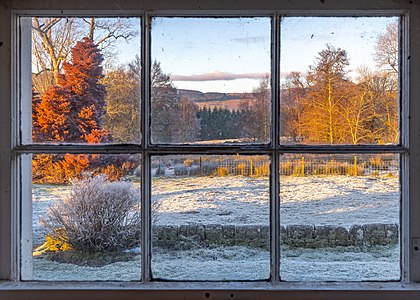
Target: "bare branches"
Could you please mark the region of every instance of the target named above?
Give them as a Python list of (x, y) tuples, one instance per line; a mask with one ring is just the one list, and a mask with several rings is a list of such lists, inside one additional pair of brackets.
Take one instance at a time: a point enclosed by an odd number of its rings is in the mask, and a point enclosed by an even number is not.
[[(45, 77), (47, 78), (38, 78), (38, 86), (40, 90), (36, 92), (43, 92), (49, 87), (51, 83), (56, 84), (62, 66), (62, 62), (68, 59), (72, 45), (75, 43), (79, 31), (73, 19), (71, 18), (33, 18), (32, 24), (33, 32), (32, 38), (33, 40), (33, 51), (35, 58), (36, 73), (41, 73), (49, 71)], [(40, 80), (46, 80), (43, 82)]]
[[(37, 92), (41, 93), (52, 84), (56, 84), (62, 67), (63, 61), (69, 60), (70, 51), (76, 42), (84, 37), (92, 39), (102, 50), (106, 49), (111, 53), (116, 50), (113, 47), (116, 40), (123, 39), (128, 41), (139, 33), (132, 29), (129, 19), (119, 18), (92, 18), (87, 19), (85, 18), (33, 18), (32, 24), (33, 32), (32, 38), (33, 42), (34, 64), (36, 67), (35, 73), (46, 73), (42, 78), (38, 78), (38, 82), (35, 86)], [(104, 52), (105, 56), (111, 57)]]
[(376, 42), (374, 58), (377, 63), (378, 67), (396, 75), (398, 74), (398, 64), (399, 34), (399, 26), (398, 22), (393, 22), (395, 23), (388, 24), (384, 33), (379, 35)]

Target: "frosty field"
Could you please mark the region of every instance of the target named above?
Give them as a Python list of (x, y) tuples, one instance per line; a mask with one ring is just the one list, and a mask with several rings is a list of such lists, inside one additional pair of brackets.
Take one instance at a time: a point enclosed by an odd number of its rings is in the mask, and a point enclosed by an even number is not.
[[(302, 177), (282, 176), (280, 190), (281, 205), (281, 225), (338, 225), (348, 228), (355, 224), (382, 223), (386, 224), (399, 223), (400, 192), (398, 177), (382, 177), (314, 176)], [(158, 225), (215, 224), (230, 225), (269, 224), (270, 207), (269, 202), (269, 183), (266, 177), (255, 178), (239, 176), (223, 177), (178, 177), (169, 176), (154, 178), (152, 184), (152, 201), (159, 204), (152, 216), (152, 223)], [(353, 281), (368, 280), (398, 280), (400, 271), (399, 246), (351, 247), (312, 249), (297, 248), (293, 249), (282, 245), (281, 274), (283, 280), (349, 280)], [(214, 247), (171, 251), (160, 249), (152, 249), (152, 273), (155, 278), (182, 280), (266, 280), (269, 276), (269, 253), (265, 250), (234, 246), (232, 247)], [(113, 263), (102, 267), (88, 267), (52, 262), (38, 257), (34, 258), (34, 279), (47, 280), (140, 280), (140, 255), (134, 261)], [(39, 225), (39, 216), (45, 214), (47, 207), (60, 200), (67, 190), (65, 186), (33, 185), (33, 224), (34, 246), (41, 244), (45, 233)]]

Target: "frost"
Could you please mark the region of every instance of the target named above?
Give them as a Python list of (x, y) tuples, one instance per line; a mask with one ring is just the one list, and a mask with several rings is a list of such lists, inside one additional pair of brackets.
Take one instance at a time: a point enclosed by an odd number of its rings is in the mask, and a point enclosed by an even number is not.
[[(282, 176), (280, 189), (281, 205), (281, 225), (328, 225), (341, 226), (348, 229), (354, 224), (399, 224), (399, 179), (395, 177), (382, 177), (314, 176), (302, 177)], [(218, 177), (177, 177), (167, 176), (152, 179), (152, 201), (161, 203), (154, 217), (157, 225), (219, 224), (226, 225), (269, 225), (269, 182), (267, 177), (254, 178), (238, 176)], [(327, 281), (396, 280), (400, 279), (400, 253), (398, 244), (393, 246), (357, 247), (346, 247), (311, 249), (282, 247), (281, 271), (282, 279), (288, 281), (315, 280)], [(180, 251), (153, 249), (152, 256), (152, 265), (153, 277), (177, 280), (256, 280), (268, 278), (270, 268), (269, 251), (241, 246), (196, 248)], [(134, 261), (114, 263), (104, 267), (92, 268), (51, 262), (40, 258), (34, 258), (34, 279), (47, 280), (140, 280), (140, 255)], [(46, 209), (68, 192), (66, 186), (53, 186), (33, 185), (33, 220), (34, 244), (43, 240), (43, 235), (38, 223), (38, 216), (44, 214)], [(140, 249), (131, 249), (135, 253), (139, 253)]]

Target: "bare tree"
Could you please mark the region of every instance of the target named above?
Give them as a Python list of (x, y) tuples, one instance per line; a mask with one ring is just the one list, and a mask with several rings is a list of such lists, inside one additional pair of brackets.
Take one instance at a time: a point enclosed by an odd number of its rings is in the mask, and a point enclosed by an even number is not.
[(378, 36), (376, 41), (374, 58), (379, 68), (388, 72), (395, 75), (398, 75), (399, 55), (399, 23), (397, 22), (386, 25), (386, 31)]
[(344, 142), (355, 145), (365, 143), (365, 144), (374, 142), (376, 137), (383, 131), (383, 128), (377, 126), (373, 126), (377, 117), (375, 110), (375, 104), (371, 96), (371, 91), (368, 83), (359, 84), (349, 83), (346, 100), (340, 103), (339, 112), (344, 121), (342, 130), (344, 134)]
[(374, 72), (366, 68), (362, 68), (358, 70), (359, 75), (358, 82), (359, 90), (365, 91), (366, 96), (370, 101), (372, 108), (370, 120), (367, 125), (372, 133), (372, 142), (379, 143), (398, 143), (399, 135), (398, 113), (399, 109), (398, 92), (398, 87), (397, 83), (392, 76), (389, 76), (389, 72), (381, 71)]
[(262, 78), (257, 88), (253, 88), (253, 98), (251, 99), (242, 100), (239, 105), (239, 111), (241, 120), (242, 128), (241, 128), (243, 136), (259, 142), (268, 142), (270, 138), (270, 130), (271, 124), (270, 120), (271, 114), (271, 93), (269, 77)]
[(346, 87), (348, 83), (346, 68), (349, 64), (346, 51), (342, 49), (333, 47), (332, 45), (327, 44), (327, 48), (319, 52), (318, 56), (315, 60), (315, 65), (309, 67), (307, 79), (309, 85), (307, 102), (302, 120), (305, 131), (305, 136), (309, 137), (309, 142), (335, 144), (342, 142), (342, 134), (340, 130), (342, 127), (340, 123), (339, 112), (340, 102), (342, 102), (346, 96)]
[(292, 71), (286, 78), (285, 82), (282, 86), (281, 95), (280, 117), (281, 127), (281, 135), (286, 140), (281, 142), (297, 142), (301, 141), (303, 137), (302, 118), (303, 111), (305, 106), (307, 90), (307, 85), (304, 78), (301, 76), (300, 72)]
[(34, 85), (35, 90), (39, 93), (43, 92), (50, 86), (54, 84), (58, 81), (59, 73), (62, 66), (62, 62), (68, 59), (72, 47), (80, 35), (80, 28), (77, 26), (74, 18), (33, 18), (32, 23), (33, 32), (32, 36), (33, 46), (33, 57), (34, 55), (33, 65), (35, 66)]
[(271, 116), (271, 96), (270, 81), (268, 76), (264, 77), (266, 78), (261, 79), (258, 87), (253, 90), (253, 96), (255, 100), (254, 107), (256, 116), (258, 121), (257, 125), (258, 139), (263, 142), (267, 142), (270, 140)]
[(163, 71), (159, 62), (154, 61), (152, 65), (151, 74), (151, 129), (152, 141), (155, 143), (172, 143), (176, 141), (175, 133), (179, 115), (179, 97), (176, 89), (169, 75)]
[(377, 75), (370, 78), (374, 83), (375, 90), (378, 95), (380, 95), (379, 108), (382, 123), (386, 129), (382, 142), (387, 143), (398, 143), (399, 138), (398, 113), (398, 83), (399, 61), (399, 34), (400, 30), (398, 20), (392, 23), (387, 25), (385, 32), (381, 34), (377, 37), (374, 57), (380, 70)]
[(140, 96), (140, 77), (133, 70), (122, 67), (119, 67), (106, 73), (105, 77), (102, 82), (106, 87), (107, 92), (106, 101), (106, 113), (104, 117), (104, 127), (110, 132), (115, 142), (132, 143), (136, 143), (140, 142)]
[(33, 42), (34, 64), (36, 68), (34, 78), (34, 82), (35, 90), (40, 93), (44, 91), (50, 86), (56, 83), (62, 67), (62, 62), (68, 59), (71, 48), (77, 41), (84, 37), (88, 37), (94, 41), (104, 53), (105, 58), (111, 56), (106, 53), (112, 51), (112, 47), (115, 41), (119, 39), (129, 40), (137, 34), (136, 30), (132, 30), (128, 19), (116, 18), (106, 18), (102, 19), (91, 18), (87, 19), (75, 18), (35, 18), (32, 19), (33, 34), (32, 36)]
[(198, 106), (189, 100), (186, 96), (181, 96), (179, 103), (179, 115), (177, 119), (177, 128), (174, 134), (176, 141), (182, 143), (191, 142), (195, 142), (198, 138), (200, 128), (199, 123), (197, 116), (198, 110)]

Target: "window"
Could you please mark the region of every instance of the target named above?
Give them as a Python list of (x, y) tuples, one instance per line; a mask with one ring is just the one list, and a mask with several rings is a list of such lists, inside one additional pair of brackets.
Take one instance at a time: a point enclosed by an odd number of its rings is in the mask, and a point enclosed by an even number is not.
[[(6, 192), (1, 201), (0, 272), (3, 279), (16, 282), (14, 287), (0, 284), (0, 290), (25, 297), (27, 287), (37, 289), (36, 293), (65, 289), (64, 297), (91, 297), (92, 288), (102, 293), (111, 286), (112, 295), (163, 297), (169, 288), (176, 291), (170, 297), (221, 298), (251, 298), (263, 294), (269, 298), (296, 292), (296, 297), (313, 298), (312, 289), (334, 298), (365, 295), (366, 291), (379, 298), (407, 295), (418, 297), (418, 206), (416, 202), (417, 126), (412, 120), (418, 118), (416, 79), (419, 75), (409, 51), (416, 50), (417, 21), (410, 17), (420, 9), (417, 4), (383, 3), (379, 10), (370, 2), (345, 5), (321, 2), (304, 10), (297, 4), (233, 4), (204, 4), (201, 8), (186, 0), (174, 9), (161, 3), (128, 4), (117, 11), (106, 4), (80, 8), (76, 3), (56, 4), (46, 12), (41, 4), (19, 6), (11, 0), (12, 11), (5, 9), (11, 24), (0, 31), (13, 36), (12, 64), (2, 63), (1, 72), (12, 65), (12, 89), (0, 98), (12, 113), (12, 129), (1, 157), (1, 184)], [(4, 120), (0, 125), (9, 128)]]

